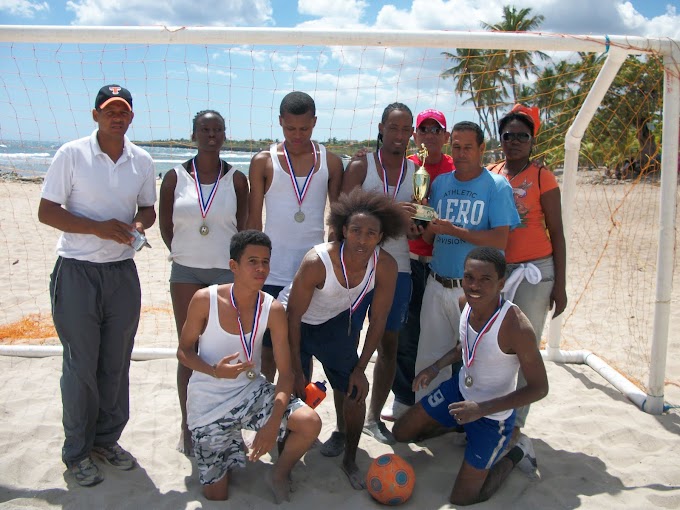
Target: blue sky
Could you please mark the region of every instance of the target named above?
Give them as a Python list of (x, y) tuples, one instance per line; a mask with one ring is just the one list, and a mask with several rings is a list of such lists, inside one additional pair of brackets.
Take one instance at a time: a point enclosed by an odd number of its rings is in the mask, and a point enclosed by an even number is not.
[[(90, 112), (95, 93), (103, 83), (120, 82), (133, 92), (136, 116), (130, 135), (137, 139), (188, 137), (192, 117), (199, 109), (214, 108), (226, 116), (230, 138), (279, 138), (278, 105), (283, 94), (294, 89), (307, 91), (316, 99), (319, 119), (314, 137), (322, 141), (330, 137), (357, 139), (374, 137), (383, 107), (396, 99), (409, 105), (416, 112), (429, 107), (438, 107), (452, 120), (473, 119), (475, 113), (452, 94), (452, 82), (438, 77), (446, 65), (439, 48), (423, 50), (230, 46), (191, 47), (175, 46), (151, 47), (135, 45), (41, 45), (0, 43), (0, 140), (66, 140), (89, 133), (93, 127)], [(198, 4), (193, 0), (128, 0), (119, 3), (106, 0), (72, 0), (57, 3), (34, 0), (0, 0), (0, 25), (87, 25), (252, 26), (305, 28), (481, 30), (480, 22), (497, 23), (508, 0), (391, 0), (380, 2), (357, 0), (219, 0)], [(680, 0), (516, 0), (516, 7), (529, 7), (546, 18), (539, 30), (568, 34), (627, 35), (680, 38)]]

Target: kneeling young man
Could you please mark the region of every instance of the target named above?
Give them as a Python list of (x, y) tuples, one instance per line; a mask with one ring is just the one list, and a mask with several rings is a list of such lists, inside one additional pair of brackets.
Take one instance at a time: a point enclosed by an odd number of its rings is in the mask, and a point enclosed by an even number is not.
[[(526, 457), (525, 462), (533, 461), (533, 449), (525, 436), (504, 457), (500, 458), (512, 435), (515, 413), (514, 409), (542, 399), (548, 392), (548, 383), (544, 365), (535, 341), (535, 334), (527, 318), (516, 305), (500, 297), (505, 280), (506, 264), (503, 254), (495, 248), (478, 247), (469, 252), (465, 260), (462, 286), (467, 301), (460, 320), (460, 344), (417, 375), (414, 381), (414, 390), (428, 385), (444, 367), (463, 358), (463, 365), (459, 372), (438, 387), (405, 413), (395, 424), (393, 434), (398, 441), (413, 441), (442, 427), (464, 426), (468, 440), (463, 461), (449, 498), (451, 504), (466, 505), (484, 501), (494, 494), (515, 466)], [(526, 377), (527, 386), (516, 390), (517, 374), (520, 366)]]
[[(317, 414), (299, 399), (290, 397), (293, 389), (293, 378), (288, 341), (286, 312), (280, 303), (261, 290), (268, 275), (271, 246), (268, 236), (262, 232), (250, 230), (238, 233), (232, 237), (230, 248), (230, 269), (234, 275), (234, 284), (216, 285), (198, 291), (191, 300), (186, 321), (182, 330), (178, 352), (178, 360), (194, 371), (189, 382), (187, 399), (188, 425), (192, 433), (199, 472), (204, 494), (209, 500), (226, 500), (228, 496), (228, 471), (236, 466), (245, 467), (246, 452), (241, 433), (243, 429), (258, 431), (247, 458), (254, 462), (271, 450), (277, 440), (282, 449), (271, 474), (266, 477), (277, 503), (289, 499), (291, 470), (309, 448), (320, 432), (321, 421)], [(262, 336), (268, 327), (271, 332), (274, 356), (280, 373), (276, 386), (268, 382), (261, 373)], [(198, 341), (198, 354), (194, 349)]]

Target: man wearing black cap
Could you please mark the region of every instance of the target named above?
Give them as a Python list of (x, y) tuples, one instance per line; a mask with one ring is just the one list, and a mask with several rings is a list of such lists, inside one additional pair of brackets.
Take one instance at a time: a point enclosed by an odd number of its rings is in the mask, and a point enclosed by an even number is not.
[(51, 277), (50, 292), (54, 324), (64, 349), (61, 385), (65, 439), (62, 451), (62, 459), (79, 484), (87, 487), (103, 481), (103, 475), (92, 459), (92, 453), (117, 469), (128, 470), (135, 467), (135, 459), (117, 444), (129, 416), (128, 373), (131, 353), (140, 315), (141, 297), (140, 284), (133, 258), (135, 251), (131, 246), (134, 230), (142, 234), (154, 224), (156, 195), (154, 163), (149, 154), (131, 143), (125, 134), (134, 116), (130, 92), (119, 85), (106, 85), (98, 92), (92, 116), (98, 127), (90, 136), (66, 143), (57, 151), (45, 178), (38, 214), (39, 221), (62, 231), (56, 249), (58, 258)]

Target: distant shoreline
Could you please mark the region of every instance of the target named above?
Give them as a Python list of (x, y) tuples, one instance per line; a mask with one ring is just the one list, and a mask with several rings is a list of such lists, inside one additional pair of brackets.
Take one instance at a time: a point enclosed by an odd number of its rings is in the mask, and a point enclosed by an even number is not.
[[(134, 140), (133, 143), (138, 146), (170, 148), (196, 149), (196, 145), (192, 142), (170, 141), (138, 141)], [(241, 152), (254, 153), (262, 151), (269, 147), (269, 144), (265, 147), (253, 146), (231, 146), (226, 144), (220, 149), (236, 152)]]

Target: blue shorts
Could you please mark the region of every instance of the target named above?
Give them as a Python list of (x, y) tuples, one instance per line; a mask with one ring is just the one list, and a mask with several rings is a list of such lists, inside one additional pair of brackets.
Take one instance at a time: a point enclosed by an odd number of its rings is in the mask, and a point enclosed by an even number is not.
[(322, 324), (316, 325), (301, 323), (301, 343), (300, 350), (301, 364), (305, 377), (309, 379), (310, 362), (313, 355), (322, 363), (326, 375), (333, 389), (347, 393), (349, 378), (358, 361), (357, 349), (358, 337), (360, 330), (353, 321), (351, 332), (348, 336), (349, 311), (347, 310)]
[[(506, 448), (512, 434), (516, 413), (514, 409), (509, 418), (502, 420), (495, 420), (484, 417), (472, 422), (463, 425), (468, 440), (464, 456), (465, 460), (474, 468), (488, 470), (500, 459), (500, 455)], [(443, 383), (435, 390), (426, 396), (420, 401), (427, 414), (442, 425), (451, 428), (457, 426), (456, 420), (449, 414), (448, 405), (465, 400), (459, 391), (458, 378), (458, 372), (452, 377)]]
[(171, 265), (171, 273), (169, 281), (171, 283), (193, 284), (207, 286), (215, 284), (224, 284), (233, 283), (234, 279), (233, 274), (229, 269), (214, 268), (208, 269), (188, 267), (177, 263), (173, 261)]
[[(406, 323), (408, 316), (409, 305), (411, 297), (412, 283), (410, 273), (403, 272), (399, 272), (397, 278), (393, 301), (386, 323), (385, 331), (398, 331), (402, 329)], [(358, 320), (361, 316), (360, 324), (363, 325), (367, 310), (370, 321), (370, 306), (372, 302), (373, 290), (371, 292), (361, 304), (355, 313)]]
[[(262, 289), (264, 292), (271, 295), (276, 299), (281, 291), (284, 289), (284, 286), (268, 285), (264, 285)], [(272, 343), (271, 336), (269, 328), (267, 328), (263, 336), (262, 344), (263, 346), (272, 349)]]

